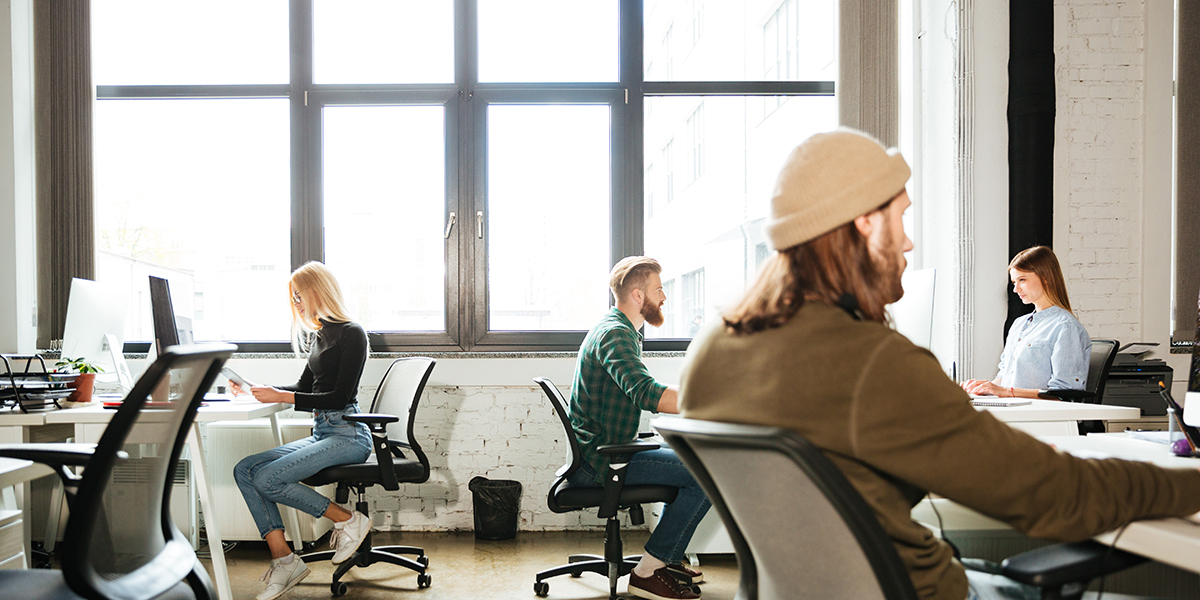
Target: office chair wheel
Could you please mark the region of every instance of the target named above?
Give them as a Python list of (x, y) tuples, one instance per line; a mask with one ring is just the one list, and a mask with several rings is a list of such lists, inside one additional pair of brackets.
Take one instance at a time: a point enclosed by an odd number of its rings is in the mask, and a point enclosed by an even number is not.
[(573, 578), (580, 578), (582, 575), (582, 571), (574, 571), (569, 574)]
[(417, 581), (418, 589), (422, 589), (430, 587), (432, 579), (430, 574), (420, 573), (417, 577)]
[(544, 597), (548, 596), (549, 588), (549, 583), (542, 581), (540, 582), (535, 582), (534, 587), (535, 594), (540, 597)]
[(428, 567), (429, 563), (429, 557), (426, 555), (422, 555), (416, 559), (416, 561), (426, 567)]
[(348, 592), (348, 587), (346, 583), (337, 581), (331, 583), (330, 588), (331, 594), (335, 597), (339, 597), (344, 595)]

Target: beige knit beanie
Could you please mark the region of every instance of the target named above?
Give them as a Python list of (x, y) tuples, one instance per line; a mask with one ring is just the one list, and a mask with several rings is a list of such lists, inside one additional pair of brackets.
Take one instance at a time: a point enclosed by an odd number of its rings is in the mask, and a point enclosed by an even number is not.
[(781, 250), (815, 239), (879, 207), (902, 191), (912, 172), (897, 148), (886, 150), (878, 140), (860, 131), (844, 127), (837, 130), (811, 136), (792, 151), (778, 176), (771, 204), (771, 214), (765, 228), (773, 249)]

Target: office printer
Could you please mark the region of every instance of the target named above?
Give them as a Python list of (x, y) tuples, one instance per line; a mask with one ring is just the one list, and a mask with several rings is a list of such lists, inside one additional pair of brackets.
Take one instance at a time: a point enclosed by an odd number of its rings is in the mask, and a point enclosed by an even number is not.
[(1162, 359), (1149, 357), (1157, 343), (1136, 342), (1127, 344), (1119, 349), (1111, 367), (1103, 394), (1102, 403), (1108, 405), (1130, 406), (1140, 408), (1143, 416), (1162, 416), (1166, 414), (1166, 405), (1159, 393), (1159, 382), (1163, 383), (1170, 394), (1172, 385), (1173, 369)]

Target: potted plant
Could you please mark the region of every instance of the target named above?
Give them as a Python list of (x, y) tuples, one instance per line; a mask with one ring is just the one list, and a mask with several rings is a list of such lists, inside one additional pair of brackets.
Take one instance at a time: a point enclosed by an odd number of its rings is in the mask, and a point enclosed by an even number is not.
[(69, 402), (90, 402), (92, 398), (95, 376), (103, 369), (83, 358), (71, 358), (63, 357), (54, 365), (59, 372), (78, 373), (73, 385), (74, 391), (65, 401)]

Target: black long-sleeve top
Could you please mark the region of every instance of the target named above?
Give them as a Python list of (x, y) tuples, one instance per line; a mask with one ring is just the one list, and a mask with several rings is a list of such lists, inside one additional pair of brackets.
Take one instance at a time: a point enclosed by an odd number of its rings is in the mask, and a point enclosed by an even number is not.
[(339, 410), (355, 402), (359, 384), (368, 354), (367, 332), (359, 325), (353, 322), (335, 323), (321, 319), (322, 326), (311, 349), (307, 364), (298, 382), (278, 389), (295, 392), (295, 409), (310, 412), (316, 409)]

